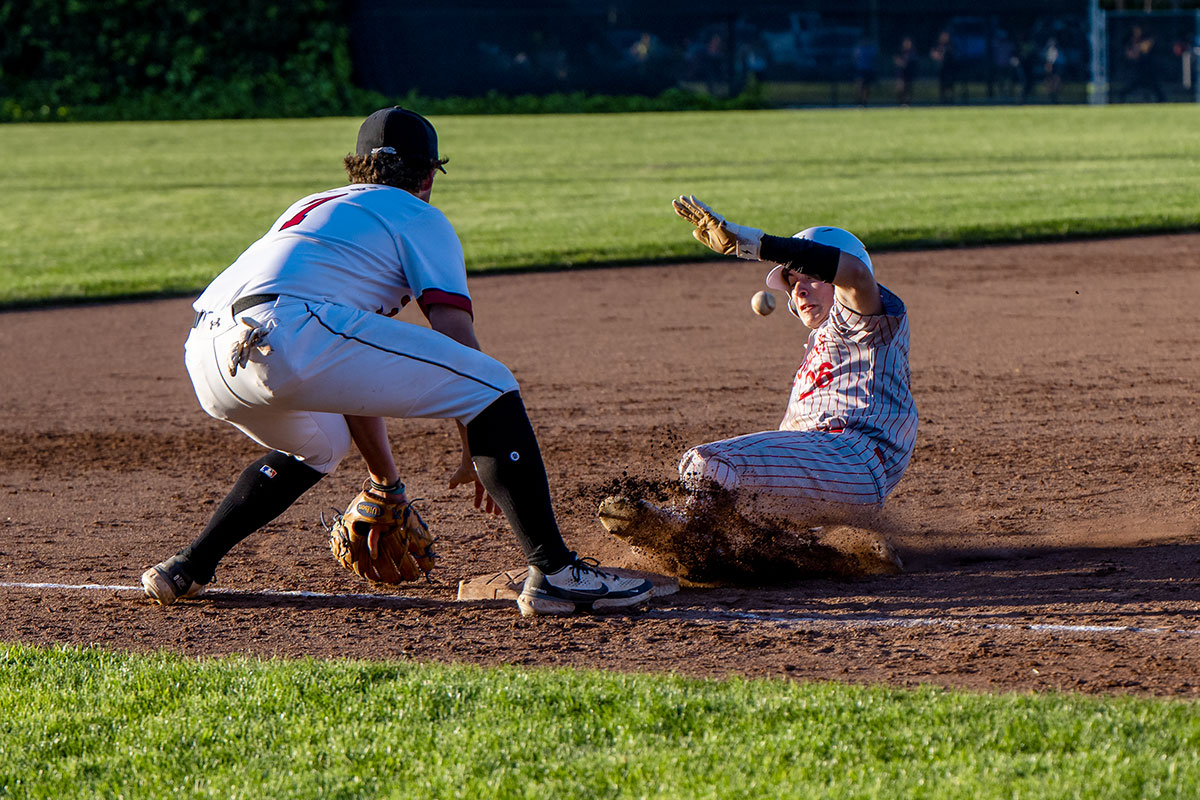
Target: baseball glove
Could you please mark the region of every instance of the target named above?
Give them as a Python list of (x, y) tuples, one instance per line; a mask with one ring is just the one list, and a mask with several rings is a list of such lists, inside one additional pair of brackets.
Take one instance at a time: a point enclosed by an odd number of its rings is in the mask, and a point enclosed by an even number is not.
[(729, 222), (703, 202), (691, 195), (679, 197), (671, 203), (677, 215), (690, 222), (696, 227), (691, 233), (699, 242), (715, 252), (748, 260), (756, 260), (759, 256), (763, 231)]
[(332, 525), (327, 525), (331, 553), (344, 567), (367, 580), (387, 584), (398, 584), (428, 575), (434, 566), (433, 540), (426, 525), (410, 503), (394, 499), (403, 495), (384, 495), (371, 489), (368, 481), (343, 513), (335, 515)]

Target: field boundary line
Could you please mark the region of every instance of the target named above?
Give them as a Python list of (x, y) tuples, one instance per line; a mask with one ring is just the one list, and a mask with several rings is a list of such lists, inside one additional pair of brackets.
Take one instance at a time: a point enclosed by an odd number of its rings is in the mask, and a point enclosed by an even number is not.
[[(768, 624), (788, 628), (838, 627), (847, 628), (946, 628), (952, 629), (1022, 631), (1041, 633), (1166, 635), (1200, 636), (1200, 629), (1163, 628), (1131, 626), (1077, 625), (1061, 623), (987, 623), (975, 621), (924, 617), (839, 617), (808, 614), (802, 615), (724, 610), (652, 608), (644, 613), (644, 618), (676, 620), (710, 625), (736, 623)], [(343, 600), (401, 601), (419, 599), (398, 595), (363, 593), (329, 593), (304, 590), (261, 590), (251, 591), (217, 587), (207, 590), (204, 594)], [(17, 582), (0, 582), (0, 588), (21, 589), (46, 589), (60, 591), (90, 591), (143, 592), (141, 585), (74, 584)]]
[(1158, 628), (1130, 626), (1074, 625), (1062, 623), (986, 623), (977, 621), (920, 617), (845, 617), (780, 614), (755, 612), (659, 609), (647, 611), (647, 616), (708, 624), (718, 624), (738, 621), (773, 624), (782, 627), (799, 628), (825, 626), (830, 627), (863, 628), (876, 627), (899, 628), (934, 628), (938, 627), (959, 629), (1027, 631), (1047, 633), (1072, 633), (1135, 634), (1200, 636), (1200, 629)]
[[(375, 594), (369, 593), (327, 593), (304, 590), (243, 590), (215, 587), (205, 591), (205, 595), (263, 596), (268, 597), (307, 598), (349, 600), (409, 600), (420, 599), (402, 595)], [(93, 591), (144, 592), (143, 586), (91, 584), (27, 583), (25, 582), (0, 582), (0, 588), (33, 589), (49, 589), (63, 591)]]

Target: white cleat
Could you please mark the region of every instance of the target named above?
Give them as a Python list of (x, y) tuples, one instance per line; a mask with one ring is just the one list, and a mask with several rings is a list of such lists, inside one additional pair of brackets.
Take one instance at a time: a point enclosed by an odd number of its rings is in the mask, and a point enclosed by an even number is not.
[(600, 611), (632, 608), (648, 600), (653, 592), (653, 584), (644, 578), (624, 577), (603, 571), (589, 559), (575, 559), (572, 563), (553, 573), (547, 574), (531, 564), (524, 586), (516, 602), (523, 616), (572, 614), (578, 611)]

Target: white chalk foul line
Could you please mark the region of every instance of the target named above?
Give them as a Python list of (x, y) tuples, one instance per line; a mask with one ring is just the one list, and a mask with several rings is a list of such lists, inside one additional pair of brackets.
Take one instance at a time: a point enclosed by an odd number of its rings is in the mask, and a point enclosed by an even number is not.
[[(854, 618), (733, 611), (678, 609), (652, 609), (646, 612), (645, 617), (672, 619), (708, 624), (726, 624), (730, 622), (766, 623), (791, 628), (818, 627), (859, 627), (906, 628), (935, 627), (975, 630), (1006, 630), (1057, 633), (1134, 634), (1200, 636), (1200, 630), (1125, 626), (1075, 625), (1038, 623), (985, 623), (961, 620), (912, 617), (864, 617)], [(247, 591), (215, 587), (204, 593), (247, 596), (316, 598), (350, 600), (404, 600), (405, 596), (362, 593), (326, 593), (301, 590), (269, 590)], [(143, 592), (143, 587), (123, 585), (0, 582), (0, 588), (47, 589), (66, 591), (106, 591)]]
[(1037, 623), (985, 623), (974, 621), (912, 617), (865, 617), (851, 618), (827, 616), (808, 616), (731, 611), (657, 609), (649, 611), (647, 615), (705, 623), (716, 624), (738, 621), (773, 624), (784, 627), (798, 628), (820, 626), (849, 627), (880, 627), (903, 628), (935, 627), (984, 630), (1007, 630), (1061, 633), (1139, 634), (1200, 636), (1200, 630), (1127, 626), (1078, 625)]
[[(393, 595), (354, 593), (326, 593), (301, 590), (265, 590), (249, 591), (215, 587), (207, 590), (204, 595), (223, 594), (246, 596), (287, 597), (364, 600), (396, 600), (411, 599), (401, 595)], [(0, 582), (0, 588), (45, 589), (68, 591), (91, 591), (144, 592), (143, 586), (91, 584), (28, 583), (18, 582)]]

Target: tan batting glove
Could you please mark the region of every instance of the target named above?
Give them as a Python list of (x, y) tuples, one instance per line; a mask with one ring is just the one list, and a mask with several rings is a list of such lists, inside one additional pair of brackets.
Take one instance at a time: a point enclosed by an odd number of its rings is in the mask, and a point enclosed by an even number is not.
[(758, 260), (759, 256), (763, 231), (729, 222), (704, 203), (693, 196), (681, 196), (671, 203), (676, 214), (690, 222), (697, 227), (691, 233), (701, 244), (718, 253), (748, 260)]

